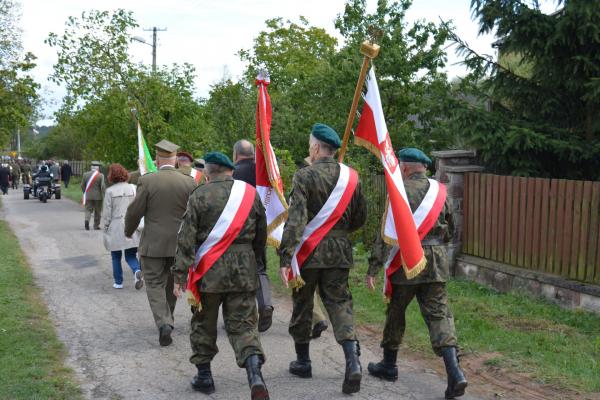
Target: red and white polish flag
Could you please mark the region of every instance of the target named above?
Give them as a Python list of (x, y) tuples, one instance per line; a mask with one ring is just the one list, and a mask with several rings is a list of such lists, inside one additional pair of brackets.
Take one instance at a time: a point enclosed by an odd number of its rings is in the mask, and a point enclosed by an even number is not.
[(427, 266), (420, 240), (407, 197), (398, 161), (393, 149), (384, 116), (378, 87), (373, 66), (366, 80), (367, 91), (364, 97), (364, 104), (358, 125), (354, 134), (356, 143), (368, 149), (378, 157), (383, 165), (388, 196), (388, 203), (382, 229), (383, 237), (387, 244), (398, 246), (405, 274), (409, 280), (415, 277)]
[(278, 166), (277, 160), (270, 142), (270, 135), (272, 116), (272, 110), (271, 103), (267, 88), (270, 82), (268, 75), (261, 72), (255, 81), (258, 87), (258, 96), (256, 114), (256, 189), (265, 208), (267, 223), (268, 243), (276, 247), (280, 245), (285, 220), (287, 219), (287, 212), (288, 206), (283, 194), (283, 185)]

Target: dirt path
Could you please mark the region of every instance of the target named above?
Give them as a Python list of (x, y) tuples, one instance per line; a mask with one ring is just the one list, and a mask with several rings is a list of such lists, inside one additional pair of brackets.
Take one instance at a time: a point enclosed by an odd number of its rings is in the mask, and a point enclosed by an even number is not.
[[(68, 200), (51, 200), (45, 205), (36, 200), (23, 200), (20, 192), (11, 191), (9, 196), (3, 196), (1, 217), (7, 220), (18, 237), (34, 273), (37, 284), (42, 290), (60, 339), (66, 344), (69, 354), (67, 362), (75, 370), (87, 399), (157, 399), (176, 400), (206, 398), (217, 399), (249, 399), (245, 370), (237, 368), (224, 330), (219, 331), (219, 353), (212, 364), (217, 391), (209, 397), (196, 393), (190, 388), (189, 381), (196, 369), (189, 362), (189, 309), (182, 301), (176, 306), (174, 344), (166, 348), (159, 347), (155, 328), (144, 290), (136, 291), (133, 287), (133, 279), (125, 265), (125, 290), (113, 290), (110, 255), (104, 250), (100, 231), (83, 230), (83, 212), (80, 206)], [(288, 299), (280, 298), (276, 300), (273, 328), (260, 337), (268, 359), (263, 371), (272, 399), (348, 399), (341, 391), (344, 367), (343, 353), (329, 331), (311, 345), (313, 365), (313, 379), (301, 379), (291, 376), (288, 371), (289, 361), (294, 358), (293, 343), (287, 332), (290, 308)], [(400, 380), (395, 384), (380, 381), (365, 375), (360, 393), (351, 397), (355, 399), (442, 399), (446, 380), (429, 369), (403, 361), (400, 370)], [(380, 357), (364, 347), (361, 359), (364, 366)], [(466, 396), (462, 399), (473, 400), (479, 397)]]

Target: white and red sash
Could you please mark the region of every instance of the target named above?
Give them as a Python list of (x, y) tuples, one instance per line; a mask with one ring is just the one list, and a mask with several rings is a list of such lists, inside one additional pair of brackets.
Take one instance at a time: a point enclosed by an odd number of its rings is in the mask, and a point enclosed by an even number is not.
[(85, 205), (87, 200), (87, 194), (91, 187), (98, 177), (99, 177), (100, 173), (98, 170), (94, 170), (90, 178), (86, 184), (82, 199), (82, 205)]
[[(443, 209), (447, 195), (446, 186), (432, 179), (428, 179), (430, 185), (426, 194), (413, 214), (413, 218), (419, 235), (420, 241), (424, 239), (435, 224), (439, 216)], [(391, 298), (392, 290), (390, 277), (402, 267), (402, 258), (398, 246), (393, 246), (385, 265), (384, 282), (384, 293), (387, 298)]]
[(221, 214), (204, 242), (198, 248), (196, 252), (194, 265), (189, 268), (187, 284), (188, 300), (193, 306), (200, 306), (200, 294), (197, 287), (197, 283), (224, 253), (238, 236), (247, 220), (254, 203), (256, 192), (255, 188), (245, 182), (235, 179), (227, 202)]
[(287, 280), (293, 281), (301, 286), (300, 271), (304, 263), (321, 241), (339, 220), (346, 210), (350, 203), (358, 183), (358, 172), (340, 163), (340, 174), (337, 182), (332, 192), (321, 209), (313, 219), (309, 221), (304, 230), (300, 244), (296, 248), (291, 261), (291, 270)]
[(190, 176), (194, 179), (197, 184), (199, 184), (203, 176), (203, 173), (198, 170), (194, 168), (192, 168), (190, 174)]

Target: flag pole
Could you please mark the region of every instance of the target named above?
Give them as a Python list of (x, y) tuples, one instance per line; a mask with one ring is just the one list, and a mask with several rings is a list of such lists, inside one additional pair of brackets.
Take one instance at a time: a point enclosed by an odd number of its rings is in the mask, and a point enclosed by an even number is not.
[(369, 64), (371, 60), (377, 57), (380, 49), (380, 46), (367, 40), (361, 43), (360, 52), (364, 57), (357, 84), (355, 89), (354, 96), (344, 133), (342, 144), (338, 157), (338, 162), (342, 163), (346, 152), (351, 130), (356, 113), (360, 96), (368, 70)]

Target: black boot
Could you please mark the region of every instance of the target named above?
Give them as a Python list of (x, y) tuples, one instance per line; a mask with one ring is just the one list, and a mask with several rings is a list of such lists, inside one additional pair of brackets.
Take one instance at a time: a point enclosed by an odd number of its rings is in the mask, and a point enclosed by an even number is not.
[(396, 365), (397, 357), (397, 350), (390, 350), (384, 349), (383, 354), (383, 361), (376, 363), (368, 363), (368, 370), (371, 375), (376, 377), (382, 379), (389, 381), (397, 381), (398, 377), (398, 370)]
[(258, 355), (252, 355), (247, 358), (245, 363), (248, 379), (249, 386), (251, 390), (251, 400), (269, 400), (269, 396), (267, 388), (261, 373), (261, 361)]
[(194, 390), (201, 392), (205, 394), (210, 394), (215, 392), (214, 380), (212, 376), (209, 362), (204, 364), (197, 364), (197, 374), (192, 378), (191, 385)]
[(456, 347), (444, 347), (442, 350), (442, 354), (446, 369), (448, 378), (448, 386), (445, 392), (445, 399), (453, 399), (464, 395), (468, 383), (462, 371), (459, 366), (459, 361), (457, 355)]
[(309, 343), (302, 343), (304, 344), (295, 343), (295, 348), (297, 356), (297, 360), (291, 362), (289, 368), (290, 373), (298, 376), (304, 378), (311, 378), (312, 374), (311, 361), (309, 355)]
[(342, 392), (346, 394), (356, 393), (360, 391), (360, 384), (362, 376), (362, 370), (359, 359), (360, 353), (360, 348), (358, 342), (359, 341), (347, 340), (341, 343), (346, 359), (346, 367), (345, 376), (342, 389)]
[(85, 221), (84, 225), (85, 229), (86, 230), (90, 230), (89, 223), (89, 221)]

